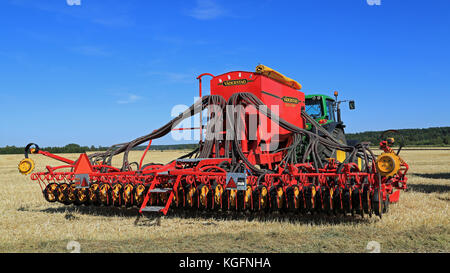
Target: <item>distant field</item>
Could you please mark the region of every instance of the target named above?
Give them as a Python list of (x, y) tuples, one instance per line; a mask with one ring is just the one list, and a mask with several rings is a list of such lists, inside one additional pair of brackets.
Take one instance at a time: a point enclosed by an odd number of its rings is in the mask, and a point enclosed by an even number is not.
[[(323, 217), (312, 219), (308, 217), (291, 220), (228, 220), (206, 217), (194, 217), (168, 216), (161, 219), (160, 225), (156, 225), (154, 220), (143, 220), (134, 226), (137, 210), (97, 207), (78, 207), (46, 202), (41, 193), (38, 185), (32, 182), (28, 176), (19, 175), (17, 165), (24, 155), (0, 155), (0, 252), (69, 252), (66, 245), (71, 241), (78, 241), (81, 247), (81, 252), (367, 252), (366, 247), (369, 241), (380, 242), (381, 252), (450, 252), (450, 152), (446, 150), (408, 150), (400, 154), (410, 166), (409, 179), (410, 190), (401, 194), (399, 203), (391, 206), (390, 212), (381, 219), (375, 217), (362, 219)], [(149, 162), (165, 163), (185, 153), (181, 151), (152, 151), (147, 157)], [(40, 171), (47, 165), (57, 165), (56, 161), (37, 155), (31, 155)], [(137, 161), (142, 152), (132, 152), (130, 156), (132, 161)], [(77, 154), (65, 154), (67, 158), (75, 159)], [(113, 163), (118, 165), (122, 162), (118, 157)]]

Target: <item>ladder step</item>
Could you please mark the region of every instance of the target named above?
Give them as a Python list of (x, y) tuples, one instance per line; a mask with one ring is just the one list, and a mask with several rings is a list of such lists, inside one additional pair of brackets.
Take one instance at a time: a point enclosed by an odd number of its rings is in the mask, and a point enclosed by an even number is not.
[(164, 209), (164, 206), (150, 206), (142, 208), (143, 213), (144, 211), (147, 212), (158, 212), (163, 209)]
[(150, 192), (159, 193), (163, 193), (172, 191), (172, 188), (153, 188), (155, 189), (151, 189)]

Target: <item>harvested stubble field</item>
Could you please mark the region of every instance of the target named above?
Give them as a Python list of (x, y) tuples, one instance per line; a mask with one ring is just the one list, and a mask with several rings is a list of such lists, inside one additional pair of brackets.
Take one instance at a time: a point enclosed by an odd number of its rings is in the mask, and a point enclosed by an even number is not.
[[(142, 219), (135, 225), (137, 210), (99, 207), (78, 207), (46, 202), (41, 194), (39, 186), (30, 180), (28, 176), (19, 175), (17, 165), (23, 155), (0, 155), (0, 252), (69, 252), (67, 246), (70, 241), (78, 241), (81, 247), (80, 252), (368, 252), (367, 248), (368, 241), (380, 242), (381, 252), (450, 252), (450, 221), (448, 209), (450, 198), (450, 151), (417, 151), (403, 151), (402, 156), (410, 166), (409, 181), (409, 191), (401, 194), (399, 203), (390, 206), (390, 212), (381, 219), (377, 217), (361, 219), (326, 217), (315, 218), (305, 217), (293, 220), (273, 219), (255, 219), (250, 221), (243, 219), (217, 219), (205, 216), (187, 217), (176, 215), (163, 217), (158, 225), (155, 219)], [(147, 157), (149, 161), (165, 163), (183, 154), (183, 151), (152, 151)], [(37, 155), (32, 155), (38, 169), (42, 170), (47, 165), (57, 165), (56, 161)], [(134, 161), (139, 158), (142, 152), (133, 152), (130, 158)], [(77, 155), (68, 153), (67, 158), (75, 159)]]

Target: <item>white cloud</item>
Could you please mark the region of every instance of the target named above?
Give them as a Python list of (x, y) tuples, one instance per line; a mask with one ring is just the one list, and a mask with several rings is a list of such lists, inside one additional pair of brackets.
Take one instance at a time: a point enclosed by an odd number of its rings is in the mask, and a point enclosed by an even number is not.
[(217, 18), (225, 14), (226, 13), (225, 9), (218, 4), (215, 0), (197, 0), (196, 3), (197, 1), (196, 7), (189, 11), (188, 15), (194, 18), (201, 20), (209, 20)]
[(143, 97), (138, 96), (134, 94), (128, 94), (127, 93), (126, 98), (122, 99), (117, 101), (118, 104), (128, 104), (136, 102), (142, 98)]

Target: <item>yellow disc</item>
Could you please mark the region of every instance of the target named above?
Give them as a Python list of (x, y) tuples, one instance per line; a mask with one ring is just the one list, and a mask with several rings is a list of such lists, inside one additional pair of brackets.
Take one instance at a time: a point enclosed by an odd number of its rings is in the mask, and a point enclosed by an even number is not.
[(216, 205), (220, 205), (220, 202), (223, 191), (223, 187), (221, 185), (217, 185), (215, 188), (215, 192), (214, 194), (215, 198), (213, 199), (215, 199), (215, 203)]
[(250, 205), (251, 197), (252, 193), (252, 189), (251, 186), (247, 186), (247, 189), (245, 193), (244, 200), (246, 204)]
[(284, 192), (284, 191), (282, 187), (279, 187), (277, 190), (278, 199), (277, 202), (280, 209), (283, 205), (283, 197), (282, 199)]
[(68, 191), (67, 200), (71, 202), (74, 202), (76, 199), (75, 190), (76, 190), (74, 182), (73, 184), (72, 182), (69, 186)]
[(191, 186), (187, 194), (187, 200), (186, 200), (189, 206), (192, 207), (194, 203), (193, 201), (194, 201), (193, 199), (196, 189), (194, 186)]
[(209, 190), (207, 186), (205, 185), (201, 188), (200, 199), (200, 203), (205, 207), (207, 207), (207, 197)]
[(314, 208), (315, 206), (315, 200), (316, 190), (315, 186), (312, 186), (311, 191), (311, 203), (313, 206)]
[(33, 160), (29, 158), (24, 158), (26, 159), (21, 160), (18, 166), (19, 172), (25, 175), (29, 174), (34, 168), (34, 164)]
[(131, 200), (133, 189), (133, 185), (131, 184), (127, 184), (124, 186), (123, 193), (123, 199), (125, 203), (127, 203), (131, 202)]
[(260, 203), (262, 208), (265, 208), (267, 205), (266, 198), (267, 200), (267, 189), (266, 187), (262, 187), (260, 194)]
[(108, 200), (108, 192), (110, 188), (110, 185), (108, 184), (101, 184), (99, 187), (98, 191), (99, 195), (99, 198), (101, 202), (106, 204)]
[(141, 184), (138, 184), (135, 188), (135, 193), (134, 197), (135, 203), (139, 205), (143, 202), (144, 198), (145, 186)]
[(113, 200), (115, 201), (119, 199), (120, 195), (120, 190), (122, 189), (122, 185), (120, 184), (116, 184), (112, 186), (112, 190), (111, 191)]
[(392, 176), (397, 173), (400, 168), (400, 160), (398, 156), (396, 154), (392, 153), (383, 153), (377, 158), (376, 163), (377, 168), (382, 176)]
[(282, 187), (279, 187), (277, 190), (278, 197), (282, 197), (284, 192)]
[(86, 189), (80, 189), (77, 191), (77, 195), (76, 197), (78, 201), (83, 202), (87, 201), (88, 197), (87, 192), (88, 194), (88, 190)]
[(96, 192), (99, 186), (99, 184), (98, 183), (95, 183), (91, 184), (88, 192), (89, 198), (90, 201), (92, 202), (97, 201), (97, 197)]
[(234, 189), (230, 190), (229, 195), (229, 200), (230, 206), (235, 207), (236, 204), (237, 190), (232, 190)]
[(70, 186), (66, 183), (61, 183), (58, 188), (57, 191), (57, 200), (62, 203), (66, 201), (66, 197), (65, 193), (69, 187)]
[(294, 186), (293, 193), (294, 191), (294, 196), (295, 208), (298, 208), (300, 205), (300, 191), (298, 187), (296, 186)]

